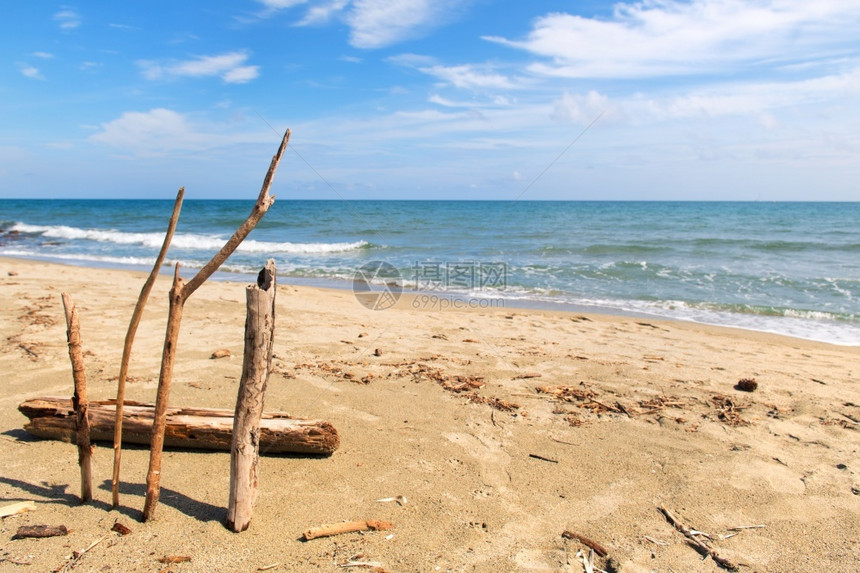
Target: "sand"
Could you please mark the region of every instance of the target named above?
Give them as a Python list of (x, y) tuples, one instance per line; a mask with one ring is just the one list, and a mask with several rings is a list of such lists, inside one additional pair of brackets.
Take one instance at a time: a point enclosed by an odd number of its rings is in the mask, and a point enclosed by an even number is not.
[[(260, 571), (358, 571), (339, 566), (351, 561), (377, 564), (380, 571), (584, 571), (578, 552), (588, 552), (583, 542), (561, 536), (565, 530), (593, 539), (609, 552), (594, 563), (607, 571), (720, 571), (713, 559), (703, 560), (657, 509), (665, 506), (689, 527), (711, 534), (711, 548), (746, 571), (856, 571), (860, 557), (860, 390), (856, 381), (860, 350), (747, 331), (647, 319), (518, 309), (441, 309), (405, 295), (395, 308), (376, 312), (359, 305), (351, 292), (284, 285), (278, 289), (274, 369), (265, 408), (332, 422), (343, 444), (331, 457), (263, 456), (260, 463), (260, 493), (249, 531), (234, 535), (223, 526), (228, 494), (229, 453), (166, 450), (160, 503), (153, 521), (140, 522), (149, 449), (131, 446), (124, 450), (120, 509), (110, 510), (111, 446), (102, 443), (94, 451), (95, 501), (81, 506), (76, 450), (71, 444), (29, 437), (16, 405), (30, 397), (72, 394), (72, 383), (60, 292), (69, 292), (79, 307), (91, 399), (115, 398), (122, 341), (145, 274), (0, 258), (0, 456), (0, 506), (33, 499), (37, 510), (1, 520), (1, 571), (49, 571), (63, 565), (70, 554), (102, 540), (79, 559), (76, 571)], [(241, 369), (245, 312), (243, 283), (208, 282), (187, 302), (170, 405), (233, 408)], [(166, 317), (169, 277), (158, 281), (139, 330), (130, 371), (128, 399), (154, 401)], [(394, 529), (301, 541), (302, 532), (321, 524), (368, 519), (390, 521)], [(66, 525), (68, 536), (12, 540), (19, 525)], [(754, 393), (734, 389), (746, 377), (758, 381)], [(170, 565), (158, 561), (165, 556), (188, 556), (190, 561)], [(132, 530), (125, 536), (109, 531), (117, 520)], [(231, 357), (211, 359), (217, 349), (230, 349)], [(377, 500), (401, 496), (406, 503)], [(765, 526), (732, 532), (735, 526)]]

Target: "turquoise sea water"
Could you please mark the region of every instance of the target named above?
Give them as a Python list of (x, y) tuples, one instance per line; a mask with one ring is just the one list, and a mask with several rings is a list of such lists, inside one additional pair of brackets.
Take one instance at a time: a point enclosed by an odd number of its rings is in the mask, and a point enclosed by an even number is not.
[[(308, 283), (350, 288), (357, 269), (372, 261), (385, 261), (398, 269), (406, 289), (418, 289), (445, 296), (500, 300), (506, 305), (536, 305), (601, 312), (628, 312), (775, 332), (841, 344), (860, 345), (860, 203), (589, 202), (324, 201), (279, 200), (222, 270), (231, 273), (255, 273), (269, 257), (275, 258), (281, 282)], [(173, 201), (109, 200), (0, 200), (0, 255), (126, 268), (148, 268), (155, 261)], [(188, 275), (205, 263), (248, 214), (254, 201), (189, 201), (185, 203), (167, 264), (179, 261)]]

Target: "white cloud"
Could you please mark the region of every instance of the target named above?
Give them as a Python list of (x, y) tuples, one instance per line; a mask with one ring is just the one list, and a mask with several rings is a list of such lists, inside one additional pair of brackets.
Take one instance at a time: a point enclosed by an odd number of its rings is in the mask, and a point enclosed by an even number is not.
[(219, 76), (227, 83), (245, 83), (259, 77), (259, 66), (249, 66), (243, 65), (249, 57), (247, 53), (241, 52), (231, 52), (213, 56), (199, 56), (190, 60), (162, 64), (147, 60), (141, 60), (137, 62), (145, 78), (153, 80), (166, 76), (187, 77), (198, 77)]
[(565, 94), (561, 100), (557, 101), (552, 116), (554, 120), (568, 121), (581, 124), (589, 124), (610, 108), (610, 103), (608, 97), (593, 90), (585, 94)]
[(100, 125), (99, 130), (87, 139), (92, 142), (109, 146), (128, 154), (140, 157), (155, 157), (166, 156), (180, 152), (203, 152), (226, 146), (265, 142), (271, 141), (271, 134), (263, 130), (259, 133), (244, 133), (236, 132), (236, 126), (228, 123), (206, 122), (200, 124), (187, 115), (163, 108), (157, 108), (145, 112), (131, 111), (125, 112), (118, 118)]
[(337, 18), (345, 22), (350, 28), (349, 41), (352, 46), (364, 49), (380, 48), (425, 35), (433, 29), (446, 24), (454, 19), (472, 0), (329, 0), (314, 2), (303, 0), (257, 0), (267, 8), (260, 16), (267, 17), (281, 10), (300, 7), (304, 9), (302, 16), (294, 23), (298, 26), (321, 25)]
[(268, 8), (275, 10), (287, 8), (307, 3), (309, 0), (257, 0), (262, 4)]
[(196, 149), (204, 142), (204, 138), (193, 130), (184, 116), (174, 111), (162, 108), (158, 108), (145, 112), (125, 112), (119, 118), (101, 125), (101, 131), (88, 137), (91, 141), (125, 149), (157, 149), (164, 153), (178, 149)]
[(39, 69), (33, 66), (29, 65), (21, 65), (20, 68), (21, 73), (26, 77), (33, 79), (45, 80), (41, 73)]
[(330, 0), (330, 1), (310, 6), (306, 12), (304, 17), (296, 24), (300, 26), (324, 24), (343, 11), (344, 8), (349, 4), (349, 0)]
[(78, 13), (70, 9), (64, 8), (53, 15), (53, 20), (59, 23), (60, 28), (63, 30), (71, 30), (79, 27), (81, 23), (81, 19)]
[(856, 31), (860, 23), (860, 3), (837, 0), (693, 0), (686, 2), (675, 0), (648, 1), (615, 5), (612, 17), (607, 19), (586, 18), (565, 13), (552, 13), (538, 19), (528, 37), (522, 41), (489, 36), (485, 39), (527, 51), (550, 60), (533, 64), (531, 68), (535, 73), (572, 78), (628, 78), (716, 73), (741, 66), (772, 65), (857, 53)]
[(455, 16), (457, 11), (463, 3), (456, 0), (355, 0), (345, 19), (351, 28), (350, 44), (358, 48), (371, 49), (385, 47), (402, 41), (424, 35), (430, 30), (446, 23)]
[(232, 68), (223, 74), (222, 78), (227, 83), (246, 83), (258, 77), (259, 75), (259, 66), (242, 66), (240, 67)]
[(50, 53), (42, 51), (38, 51), (31, 54), (34, 57), (42, 59), (50, 59), (54, 58), (54, 55)]
[(471, 65), (445, 66), (436, 65), (429, 67), (420, 67), (419, 71), (437, 78), (456, 87), (463, 89), (514, 89), (518, 86), (505, 76), (497, 73), (482, 71)]
[(850, 100), (860, 96), (860, 67), (846, 73), (790, 82), (766, 82), (728, 85), (699, 88), (682, 95), (674, 96), (634, 97), (624, 104), (629, 116), (644, 117), (654, 120), (666, 120), (696, 118), (714, 118), (735, 115), (748, 115), (760, 118), (764, 125), (775, 126), (776, 122), (772, 114), (778, 110), (803, 106), (821, 106), (837, 102), (842, 99)]

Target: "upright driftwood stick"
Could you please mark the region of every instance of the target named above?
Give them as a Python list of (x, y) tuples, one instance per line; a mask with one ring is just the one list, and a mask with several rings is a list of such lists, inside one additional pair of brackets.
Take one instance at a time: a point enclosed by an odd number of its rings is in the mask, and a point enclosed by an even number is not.
[(121, 457), (123, 411), (126, 382), (132, 346), (148, 297), (153, 287), (171, 242), (179, 216), (184, 195), (184, 187), (181, 187), (178, 192), (163, 243), (152, 270), (142, 288), (136, 305), (133, 312), (125, 339), (118, 380), (116, 404), (117, 402), (114, 436), (114, 460), (112, 480), (112, 504), (115, 509), (119, 503), (119, 480)]
[(176, 266), (173, 286), (171, 290), (169, 312), (156, 399), (156, 406), (149, 467), (147, 477), (147, 489), (142, 519), (147, 520), (153, 518), (159, 495), (162, 453), (170, 388), (180, 325), (183, 308), (186, 301), (223, 263), (253, 229), (274, 202), (274, 197), (268, 194), (276, 170), (288, 143), (291, 131), (287, 130), (275, 155), (272, 159), (260, 193), (251, 213), (219, 252), (186, 284), (179, 276), (179, 265)]
[(274, 260), (270, 259), (259, 274), (256, 285), (249, 286), (246, 292), (247, 308), (243, 369), (239, 386), (234, 418), (231, 453), (229, 500), (226, 519), (227, 527), (236, 533), (248, 528), (257, 494), (260, 435), (260, 423), (264, 405), (264, 398), (271, 367), (273, 348), (275, 317), (276, 273)]
[(90, 443), (90, 438), (88, 416), (88, 405), (86, 387), (86, 376), (83, 358), (79, 319), (76, 307), (67, 293), (62, 293), (62, 297), (67, 325), (67, 333), (69, 352), (73, 370), (74, 386), (73, 405), (76, 415), (76, 431), (79, 463), (81, 471), (81, 501), (85, 502), (92, 499), (92, 474), (91, 465), (92, 447)]

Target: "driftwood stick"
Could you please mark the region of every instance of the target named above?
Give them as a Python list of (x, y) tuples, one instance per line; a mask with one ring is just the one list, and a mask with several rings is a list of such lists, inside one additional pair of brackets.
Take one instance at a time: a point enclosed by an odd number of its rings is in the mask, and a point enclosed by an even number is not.
[(88, 417), (87, 413), (88, 407), (86, 384), (86, 376), (83, 357), (79, 318), (76, 307), (67, 293), (62, 293), (62, 297), (67, 325), (67, 334), (70, 360), (72, 364), (74, 383), (73, 405), (76, 415), (76, 441), (78, 448), (78, 459), (81, 472), (81, 499), (82, 503), (92, 499), (92, 470), (91, 466), (92, 448), (90, 442)]
[(263, 183), (261, 191), (253, 208), (247, 219), (214, 257), (190, 280), (183, 290), (185, 300), (204, 283), (227, 259), (254, 228), (274, 202), (275, 198), (269, 195), (269, 191), (273, 178), (290, 138), (291, 132), (288, 128), (277, 151), (273, 157)]
[(0, 518), (3, 518), (31, 511), (35, 511), (37, 509), (34, 501), (23, 501), (10, 504), (0, 507)]
[(332, 536), (347, 533), (366, 531), (381, 531), (393, 529), (394, 525), (389, 522), (373, 520), (359, 520), (326, 525), (306, 530), (303, 534), (303, 539), (307, 541), (318, 538)]
[(236, 533), (248, 529), (257, 493), (260, 432), (260, 422), (264, 406), (264, 398), (272, 361), (275, 319), (276, 273), (274, 260), (270, 259), (258, 275), (257, 284), (249, 286), (246, 292), (247, 300), (247, 316), (245, 326), (245, 342), (242, 374), (239, 386), (234, 418), (231, 453), (229, 500), (226, 519), (227, 527)]
[[(265, 412), (262, 417), (259, 436), (261, 453), (270, 454), (294, 453), (314, 455), (331, 455), (339, 446), (339, 437), (336, 429), (327, 421), (295, 418), (284, 412)], [(180, 408), (171, 407), (167, 410), (164, 445), (170, 447), (222, 451), (231, 450), (234, 409)], [(74, 412), (69, 398), (41, 397), (22, 402), (17, 408), (31, 420), (23, 427), (28, 433), (43, 438), (74, 442), (76, 438)], [(155, 404), (126, 400), (124, 408), (123, 443), (149, 445), (151, 441)], [(89, 402), (90, 440), (111, 442), (113, 438), (116, 403), (112, 400)], [(0, 508), (0, 517), (17, 508), (10, 506)], [(36, 509), (34, 502), (26, 502), (25, 508)]]
[(730, 571), (738, 571), (738, 566), (726, 559), (721, 557), (712, 549), (696, 538), (690, 529), (684, 526), (669, 510), (658, 506), (658, 510), (662, 513), (673, 527), (684, 535), (692, 546), (705, 556), (709, 556), (720, 566)]
[(143, 516), (144, 521), (153, 518), (160, 491), (160, 478), (162, 454), (164, 443), (169, 393), (175, 359), (176, 348), (184, 306), (181, 294), (183, 281), (179, 275), (179, 265), (176, 264), (173, 283), (169, 296), (169, 310), (158, 385), (152, 435), (150, 446), (150, 460), (147, 478), (147, 486)]
[(68, 529), (63, 525), (56, 526), (46, 525), (25, 525), (19, 527), (13, 539), (34, 538), (43, 538), (68, 535)]
[(147, 481), (147, 490), (143, 513), (144, 521), (151, 519), (154, 515), (159, 495), (165, 420), (182, 312), (186, 301), (226, 260), (256, 225), (274, 202), (274, 197), (268, 194), (276, 170), (289, 140), (291, 131), (287, 130), (275, 155), (272, 159), (260, 193), (251, 213), (219, 252), (185, 285), (179, 274), (179, 265), (176, 266), (173, 286), (171, 290), (168, 320), (156, 399), (156, 408)]
[(119, 478), (121, 462), (122, 427), (123, 406), (125, 398), (126, 382), (132, 346), (147, 301), (172, 240), (179, 216), (184, 196), (184, 187), (181, 187), (177, 194), (173, 210), (162, 245), (151, 272), (142, 288), (131, 318), (125, 339), (118, 380), (117, 389), (114, 446), (114, 460), (112, 480), (112, 504), (115, 509), (119, 504)]
[(575, 532), (565, 530), (562, 534), (562, 537), (569, 539), (576, 539), (597, 553), (601, 557), (605, 557), (608, 555), (608, 551), (598, 543), (589, 538)]

